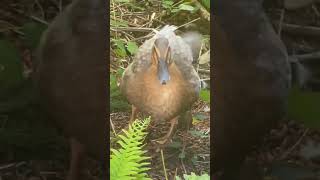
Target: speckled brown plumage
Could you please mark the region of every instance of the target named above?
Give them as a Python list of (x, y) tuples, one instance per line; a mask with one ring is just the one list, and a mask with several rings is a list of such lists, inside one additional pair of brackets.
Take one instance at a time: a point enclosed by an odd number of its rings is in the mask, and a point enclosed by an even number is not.
[[(166, 26), (154, 37), (146, 41), (140, 48), (133, 62), (128, 66), (123, 75), (121, 83), (121, 92), (127, 97), (128, 101), (140, 111), (151, 115), (154, 121), (164, 120), (169, 121), (173, 119), (178, 119), (179, 115), (183, 115), (190, 110), (191, 106), (198, 98), (200, 87), (200, 81), (198, 75), (192, 65), (193, 58), (192, 45), (187, 44), (180, 36), (175, 35), (173, 26)], [(168, 40), (171, 51), (172, 64), (168, 66), (168, 70), (171, 77), (167, 85), (160, 84), (157, 78), (158, 67), (152, 63), (152, 48), (156, 39), (160, 37), (164, 37)]]

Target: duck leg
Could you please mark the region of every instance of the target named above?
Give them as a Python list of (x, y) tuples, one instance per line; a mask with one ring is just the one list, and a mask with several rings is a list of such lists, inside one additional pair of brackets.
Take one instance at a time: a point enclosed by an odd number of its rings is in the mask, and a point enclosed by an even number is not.
[(136, 118), (139, 111), (138, 108), (133, 105), (132, 106), (132, 113), (129, 121), (129, 125), (130, 123), (131, 125)]
[(78, 180), (82, 178), (83, 179), (81, 172), (82, 172), (85, 158), (85, 148), (80, 142), (73, 138), (70, 138), (71, 151), (71, 155), (70, 166), (69, 172), (67, 180)]
[(174, 118), (169, 122), (171, 123), (170, 128), (167, 134), (164, 136), (158, 139), (152, 141), (158, 142), (157, 143), (161, 145), (162, 145), (166, 144), (171, 137), (173, 133), (173, 131), (175, 127), (178, 123), (179, 116), (178, 116)]
[(187, 111), (183, 113), (179, 116), (178, 128), (182, 128), (180, 129), (187, 131), (192, 127), (192, 115), (190, 111)]

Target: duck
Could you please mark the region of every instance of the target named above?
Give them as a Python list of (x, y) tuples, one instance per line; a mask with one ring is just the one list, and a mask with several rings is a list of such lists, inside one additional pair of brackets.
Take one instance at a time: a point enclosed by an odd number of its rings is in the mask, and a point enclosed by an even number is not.
[(192, 64), (196, 59), (199, 54), (199, 48), (201, 45), (201, 34), (194, 32), (188, 32), (180, 36), (176, 35), (175, 31), (178, 27), (171, 25), (166, 25), (151, 38), (143, 43), (134, 57), (133, 60), (125, 70), (121, 78), (120, 87), (121, 92), (125, 96), (132, 107), (131, 115), (129, 121), (129, 125), (136, 119), (138, 112), (150, 115), (153, 122), (157, 123), (163, 121), (171, 123), (168, 131), (164, 136), (152, 141), (162, 145), (168, 143), (177, 124), (186, 123), (187, 127), (190, 127), (192, 122), (191, 107), (199, 97), (200, 87), (200, 79)]
[(254, 146), (260, 145), (265, 135), (282, 120), (286, 118), (287, 110), (287, 100), (291, 83), (291, 70), (287, 51), (283, 43), (272, 27), (263, 10), (262, 5), (262, 0), (253, 2), (249, 0), (244, 0), (240, 2), (228, 0), (214, 1), (213, 8), (214, 13), (212, 26), (213, 32), (213, 92), (213, 104), (212, 155), (213, 173), (222, 180), (230, 180), (249, 179), (247, 178), (241, 178), (241, 167), (243, 167), (247, 155), (253, 150)]
[(68, 180), (79, 180), (85, 177), (82, 173), (85, 166), (85, 160), (88, 155), (106, 164), (107, 141), (106, 137), (107, 127), (107, 112), (108, 90), (107, 79), (108, 75), (107, 60), (106, 56), (107, 48), (107, 44), (105, 40), (107, 36), (105, 12), (106, 2), (102, 0), (74, 0), (51, 22), (48, 28), (43, 34), (41, 39), (35, 57), (33, 79), (42, 107), (49, 117), (49, 120), (67, 136), (70, 142), (71, 154)]

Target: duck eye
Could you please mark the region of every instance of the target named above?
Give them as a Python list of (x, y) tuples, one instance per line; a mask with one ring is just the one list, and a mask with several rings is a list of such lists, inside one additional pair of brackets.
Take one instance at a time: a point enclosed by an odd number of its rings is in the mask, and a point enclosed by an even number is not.
[(171, 59), (171, 50), (169, 46), (166, 53), (166, 60), (167, 64), (171, 64), (172, 60)]

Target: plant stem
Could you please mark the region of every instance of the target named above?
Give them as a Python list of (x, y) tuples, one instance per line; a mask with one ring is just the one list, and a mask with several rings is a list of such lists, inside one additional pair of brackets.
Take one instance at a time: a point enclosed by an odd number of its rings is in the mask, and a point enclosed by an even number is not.
[(161, 154), (162, 162), (165, 175), (165, 179), (168, 180), (167, 174), (165, 166), (164, 158), (163, 154), (163, 150), (162, 149), (160, 150)]

